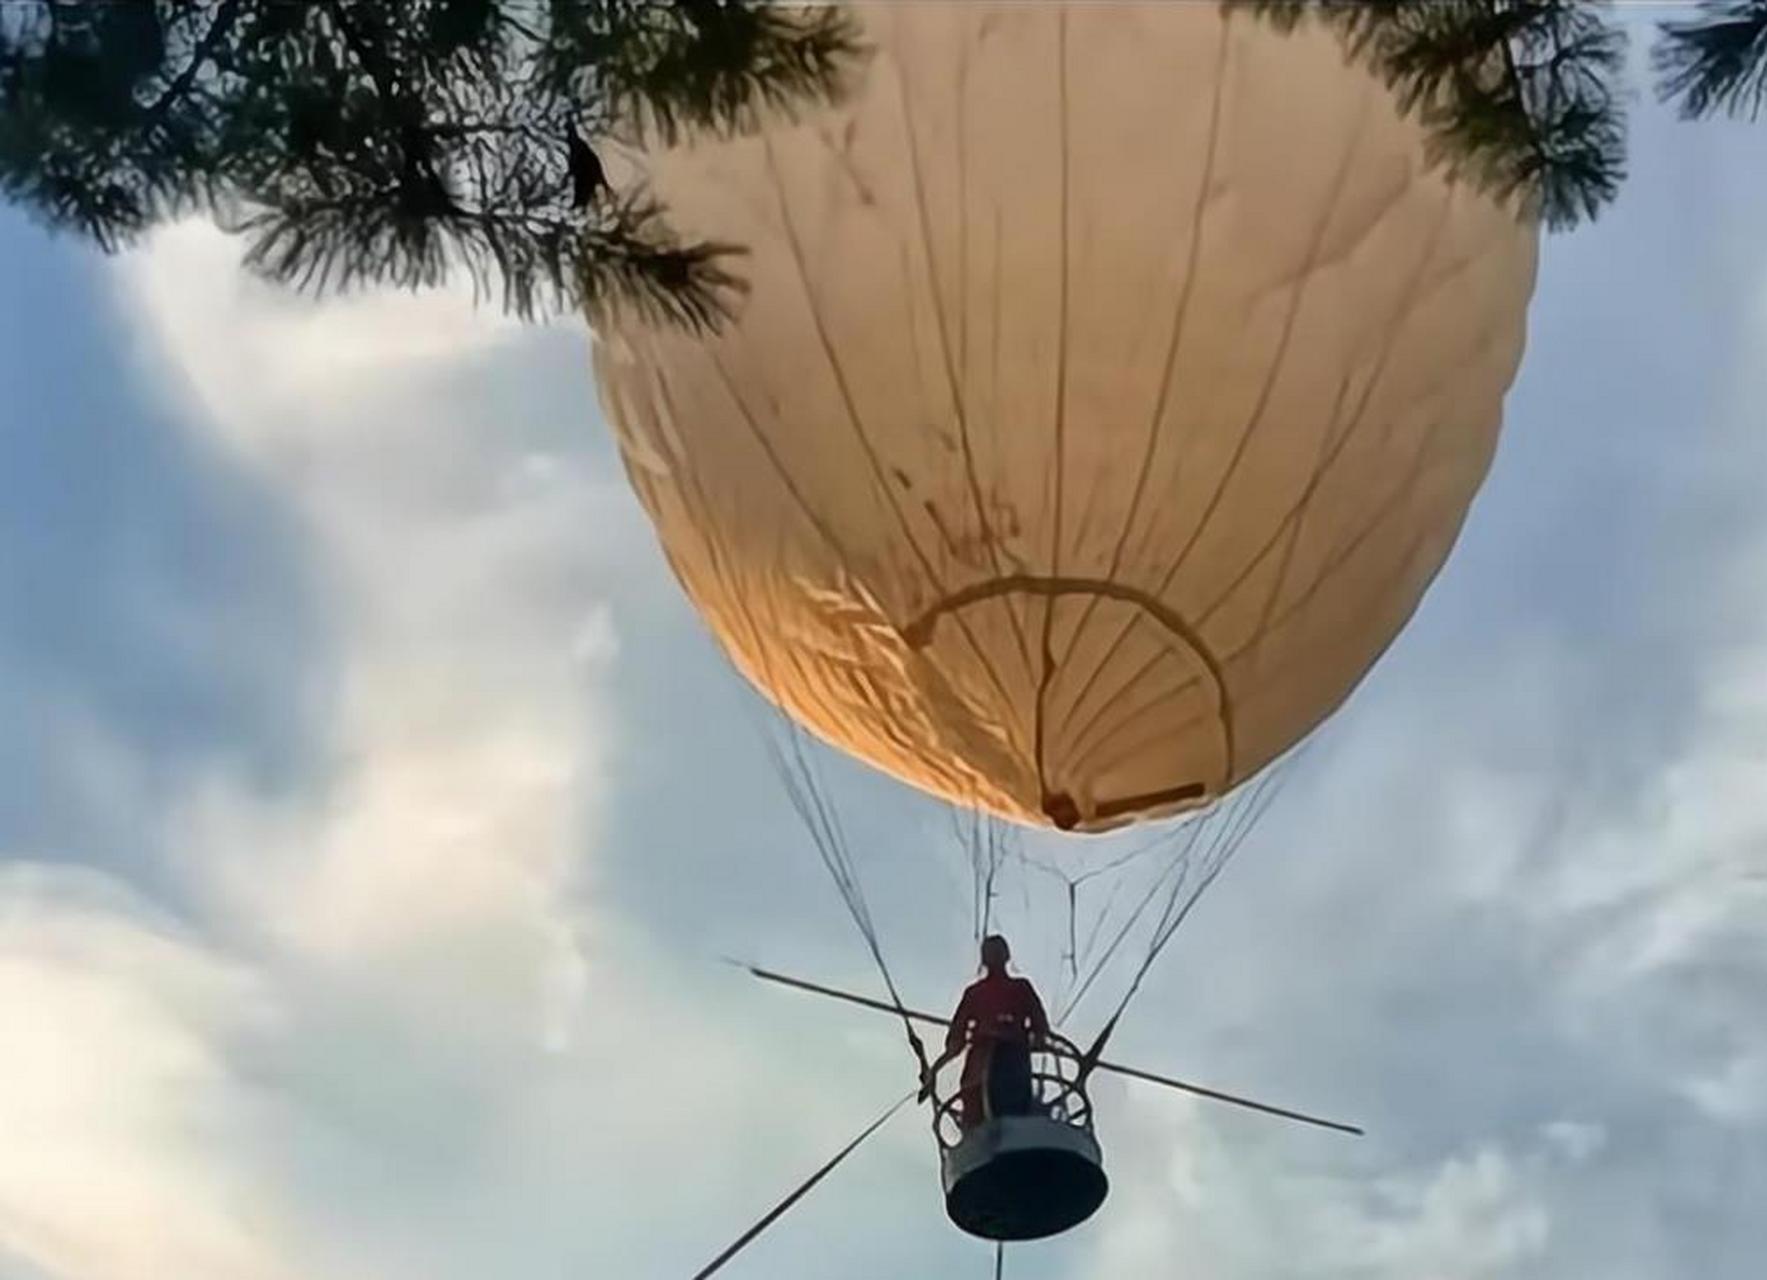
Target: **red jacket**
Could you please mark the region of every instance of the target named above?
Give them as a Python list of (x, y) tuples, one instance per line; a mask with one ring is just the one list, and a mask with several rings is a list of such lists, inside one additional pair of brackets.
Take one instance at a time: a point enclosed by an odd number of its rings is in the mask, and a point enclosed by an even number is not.
[(1042, 1036), (1049, 1030), (1046, 1014), (1033, 986), (1027, 979), (1003, 974), (997, 977), (986, 976), (971, 984), (965, 991), (951, 1023), (946, 1042), (948, 1052), (968, 1041), (972, 1043), (984, 1040), (1025, 1040), (1028, 1033)]

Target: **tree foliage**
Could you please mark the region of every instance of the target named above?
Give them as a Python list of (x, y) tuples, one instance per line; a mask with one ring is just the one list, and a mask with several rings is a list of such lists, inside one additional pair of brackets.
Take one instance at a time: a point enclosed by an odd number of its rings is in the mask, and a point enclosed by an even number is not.
[(52, 226), (74, 229), (111, 251), (168, 217), (203, 210), (246, 238), (249, 265), (271, 279), (319, 291), (373, 282), (424, 288), (458, 270), (526, 318), (617, 302), (694, 327), (714, 323), (740, 282), (729, 266), (733, 245), (680, 242), (643, 190), (609, 191), (591, 141), (643, 133), (747, 129), (765, 112), (824, 102), (839, 94), (860, 50), (851, 21), (835, 8), (774, 8), (749, 0), (12, 0), (0, 8), (0, 191)]
[(1624, 34), (1606, 18), (1604, 5), (1578, 0), (1372, 0), (1357, 4), (1325, 0), (1252, 0), (1253, 7), (1284, 28), (1308, 20), (1324, 22), (1338, 33), (1352, 56), (1366, 63), (1392, 87), (1404, 109), (1422, 119), (1432, 133), (1432, 158), (1452, 172), (1555, 228), (1591, 217), (1616, 194), (1625, 174), (1624, 110), (1614, 82), (1626, 49)]
[[(753, 129), (766, 114), (825, 104), (842, 94), (863, 55), (856, 24), (841, 7), (781, 7), (762, 0), (0, 0), (0, 193), (52, 226), (74, 230), (112, 251), (166, 218), (202, 210), (246, 238), (248, 263), (266, 277), (317, 291), (380, 282), (413, 288), (437, 284), (457, 270), (524, 318), (616, 304), (698, 328), (716, 323), (741, 285), (733, 260), (741, 246), (681, 241), (643, 188), (609, 189), (597, 149), (608, 139)], [(1286, 28), (1323, 22), (1429, 126), (1435, 161), (1555, 228), (1592, 218), (1617, 194), (1625, 175), (1624, 30), (1607, 0), (1221, 0)], [(1702, 0), (1660, 24), (1652, 56), (1659, 94), (1689, 117), (1757, 117), (1767, 96), (1767, 0)]]
[(1677, 100), (1685, 117), (1702, 118), (1721, 111), (1736, 117), (1757, 118), (1767, 96), (1767, 0), (1719, 0), (1701, 4), (1696, 17), (1661, 23), (1661, 39), (1653, 51), (1653, 59), (1665, 96)]
[[(1245, 6), (1285, 30), (1305, 21), (1321, 22), (1340, 34), (1350, 55), (1367, 63), (1431, 129), (1436, 161), (1555, 228), (1590, 219), (1616, 197), (1625, 176), (1626, 138), (1623, 75), (1627, 35), (1607, 0), (1244, 0)], [(1692, 119), (1720, 112), (1753, 118), (1767, 99), (1767, 0), (1700, 0), (1682, 17), (1660, 23), (1652, 55), (1659, 95)]]

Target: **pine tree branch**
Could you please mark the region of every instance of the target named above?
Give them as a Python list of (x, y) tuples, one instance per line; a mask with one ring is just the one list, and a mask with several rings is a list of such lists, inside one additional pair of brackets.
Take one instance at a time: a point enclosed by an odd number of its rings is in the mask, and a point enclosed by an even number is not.
[(1311, 17), (1338, 35), (1349, 54), (1380, 76), (1395, 94), (1402, 112), (1415, 115), (1430, 131), (1430, 158), (1454, 177), (1469, 180), (1497, 200), (1558, 229), (1595, 215), (1616, 193), (1624, 172), (1624, 116), (1610, 81), (1619, 70), (1625, 35), (1601, 16), (1603, 5), (1584, 0), (1319, 0), (1250, 0), (1249, 11), (1286, 32)]
[(231, 32), (238, 18), (244, 0), (222, 0), (208, 28), (193, 50), (189, 63), (145, 111), (141, 124), (144, 130), (152, 128), (193, 85), (202, 68), (213, 56), (222, 42)]
[(321, 0), (322, 5), (346, 43), (374, 84), (383, 102), (390, 110), (397, 101), (396, 76), (384, 51), (377, 43), (370, 43), (353, 24), (341, 0)]
[(250, 269), (296, 288), (324, 291), (374, 283), (422, 289), (464, 271), (480, 293), (501, 293), (504, 307), (524, 317), (623, 310), (694, 329), (715, 326), (741, 291), (732, 245), (677, 242), (660, 209), (640, 193), (608, 191), (604, 176), (588, 200), (572, 137), (610, 132), (625, 111), (679, 128), (741, 129), (760, 122), (762, 112), (830, 100), (851, 38), (847, 15), (835, 9), (783, 9), (752, 0), (91, 0), (57, 0), (0, 29), (0, 191), (54, 226), (73, 227), (110, 251), (180, 208), (200, 206), (246, 241)]
[(1697, 18), (1659, 23), (1659, 41), (1652, 53), (1652, 63), (1659, 76), (1658, 91), (1662, 100), (1678, 100), (1682, 117), (1699, 120), (1721, 111), (1735, 118), (1757, 119), (1767, 98), (1767, 0), (1705, 0)]

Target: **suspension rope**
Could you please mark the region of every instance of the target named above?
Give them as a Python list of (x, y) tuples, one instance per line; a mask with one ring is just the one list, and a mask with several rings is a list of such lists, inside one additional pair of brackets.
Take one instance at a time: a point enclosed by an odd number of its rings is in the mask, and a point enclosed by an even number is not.
[(1285, 760), (1259, 777), (1252, 787), (1235, 794), (1236, 803), (1217, 831), (1202, 861), (1203, 870), (1195, 886), (1186, 892), (1190, 864), (1187, 855), (1184, 859), (1185, 870), (1172, 885), (1147, 950), (1130, 983), (1094, 1041), (1082, 1056), (1080, 1079), (1084, 1080), (1095, 1066), (1116, 1027), (1156, 960), (1205, 892), (1221, 874), (1275, 800), (1287, 778), (1289, 760)]
[(1065, 882), (1082, 885), (1093, 879), (1122, 867), (1160, 849), (1169, 847), (1170, 839), (1168, 834), (1162, 833), (1098, 865), (1072, 876), (1053, 863), (1026, 856), (1025, 863)]
[(915, 1095), (911, 1092), (904, 1095), (862, 1130), (840, 1150), (694, 1276), (691, 1280), (706, 1280), (715, 1273), (790, 1209), (902, 1108)]
[(977, 944), (992, 931), (994, 902), (996, 898), (999, 872), (1009, 851), (1010, 835), (997, 820), (977, 806), (952, 809), (952, 824), (958, 845), (966, 854), (971, 878), (971, 926), (974, 940)]
[[(888, 965), (857, 872), (833, 806), (823, 794), (804, 751), (799, 729), (789, 715), (777, 709), (770, 723), (784, 724), (792, 758), (789, 764), (765, 721), (757, 725), (771, 762), (863, 940), (879, 972), (918, 1068), (918, 1079), (923, 1082), (931, 1072), (927, 1050), (906, 1011)], [(761, 629), (747, 609), (746, 596), (739, 591), (736, 596), (767, 677), (762, 683), (772, 687), (770, 651)]]
[[(1061, 1009), (1077, 998), (1075, 989), (1081, 985), (1082, 967), (1092, 976), (1090, 959), (1099, 934), (1126, 880), (1121, 875), (1112, 879), (1103, 905), (1094, 916), (1087, 932), (1084, 950), (1079, 944), (1080, 890), (1093, 880), (1119, 870), (1159, 850), (1172, 848), (1171, 833), (1161, 833), (1101, 863), (1074, 874), (1051, 862), (1021, 853), (1019, 859), (1021, 865), (1040, 872), (1062, 882), (1065, 898), (1066, 922), (1066, 943), (1060, 957), (1061, 983), (1056, 992), (1055, 1007)], [(1065, 1012), (1055, 1018), (1056, 1026), (1062, 1023)]]
[(1124, 881), (1120, 878), (1112, 883), (1106, 895), (1104, 903), (1095, 914), (1080, 950), (1077, 966), (1089, 968), (1103, 927), (1121, 891)]
[(768, 753), (795, 810), (811, 839), (882, 979), (892, 1005), (899, 1018), (922, 1080), (930, 1073), (930, 1062), (924, 1043), (907, 1014), (883, 950), (858, 872), (832, 802), (828, 799), (807, 756), (795, 724), (786, 719), (785, 730), (791, 753), (789, 760), (773, 735), (762, 732)]
[(1219, 811), (1209, 810), (1185, 826), (1172, 842), (1180, 847), (1172, 859), (1161, 871), (1094, 963), (1089, 966), (1086, 976), (1064, 1003), (1057, 1019), (1058, 1024), (1065, 1022), (1105, 970), (1143, 915), (1156, 899), (1163, 885), (1172, 877), (1177, 877), (1180, 886), (1188, 874), (1191, 856), (1200, 838), (1210, 825)]

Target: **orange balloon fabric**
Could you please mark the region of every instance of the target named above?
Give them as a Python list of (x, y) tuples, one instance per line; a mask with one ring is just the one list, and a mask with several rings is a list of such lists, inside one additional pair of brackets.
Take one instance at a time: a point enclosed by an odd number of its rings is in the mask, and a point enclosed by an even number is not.
[(599, 320), (594, 363), (631, 478), (682, 584), (737, 666), (785, 712), (826, 740), (931, 793), (1023, 822), (1095, 831), (1204, 804), (1262, 768), (1334, 711), (1397, 634), (1448, 554), (1490, 462), (1535, 280), (1537, 228), (1427, 164), (1425, 131), (1321, 29), (1285, 33), (1212, 4), (902, 4), (859, 6), (871, 52), (857, 91), (842, 105), (744, 137), (660, 148), (637, 158), (682, 235), (741, 244), (748, 292), (733, 323), (709, 339), (615, 315)]

